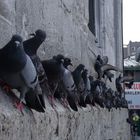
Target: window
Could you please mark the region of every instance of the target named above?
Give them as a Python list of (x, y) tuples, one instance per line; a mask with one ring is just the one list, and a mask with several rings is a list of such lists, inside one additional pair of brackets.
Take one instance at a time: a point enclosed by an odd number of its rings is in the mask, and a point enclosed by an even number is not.
[(88, 26), (91, 32), (95, 35), (96, 35), (95, 32), (95, 0), (89, 0), (89, 21)]
[(100, 39), (100, 0), (89, 0), (89, 21), (88, 26), (93, 35), (96, 37), (95, 42), (98, 43)]

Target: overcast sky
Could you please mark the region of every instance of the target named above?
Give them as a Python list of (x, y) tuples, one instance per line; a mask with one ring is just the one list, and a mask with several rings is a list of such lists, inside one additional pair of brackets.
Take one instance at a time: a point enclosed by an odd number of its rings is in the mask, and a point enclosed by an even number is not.
[(123, 0), (123, 44), (128, 44), (130, 40), (133, 41), (140, 41), (140, 0)]

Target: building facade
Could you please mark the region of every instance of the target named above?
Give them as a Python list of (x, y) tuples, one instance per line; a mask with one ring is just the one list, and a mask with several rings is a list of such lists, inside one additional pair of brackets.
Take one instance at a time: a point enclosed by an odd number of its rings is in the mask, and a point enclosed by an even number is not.
[(124, 58), (128, 58), (127, 57), (135, 55), (137, 48), (140, 47), (140, 42), (135, 42), (129, 41), (129, 43), (125, 49), (124, 47)]
[(47, 39), (39, 50), (39, 56), (43, 59), (49, 58), (56, 54), (61, 53), (72, 58), (75, 64), (80, 63), (85, 64), (88, 69), (92, 72), (94, 71), (93, 67), (95, 58), (98, 54), (105, 55), (109, 56), (109, 63), (110, 63), (119, 67), (122, 68), (122, 5), (122, 0), (86, 0), (51, 0), (26, 0), (22, 1), (14, 0), (0, 0), (0, 30), (1, 34), (0, 43), (1, 48), (10, 38), (13, 33), (17, 33), (21, 34), (24, 38), (28, 38), (28, 34), (40, 28), (45, 30), (47, 34)]

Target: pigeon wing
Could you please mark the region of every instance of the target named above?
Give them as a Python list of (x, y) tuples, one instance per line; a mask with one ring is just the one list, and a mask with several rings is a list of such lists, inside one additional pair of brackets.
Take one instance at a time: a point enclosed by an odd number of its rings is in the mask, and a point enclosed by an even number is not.
[(20, 74), (22, 78), (27, 86), (28, 87), (34, 89), (38, 82), (38, 79), (36, 70), (29, 56), (27, 54), (27, 62), (24, 68), (21, 72), (21, 74)]
[(110, 65), (111, 64), (108, 64), (104, 65), (101, 67), (102, 71), (106, 71), (110, 70), (117, 71), (121, 72), (121, 71), (118, 67)]

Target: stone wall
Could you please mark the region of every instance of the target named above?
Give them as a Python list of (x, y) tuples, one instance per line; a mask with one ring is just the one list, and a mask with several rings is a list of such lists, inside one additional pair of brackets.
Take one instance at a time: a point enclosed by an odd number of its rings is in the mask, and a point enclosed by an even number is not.
[(117, 65), (122, 69), (122, 36), (121, 3), (122, 0), (115, 1), (115, 0), (110, 1), (106, 0), (100, 0), (99, 4), (100, 6), (100, 11), (98, 15), (100, 20), (99, 25), (100, 29), (99, 30), (99, 39), (98, 37), (99, 44), (95, 43), (95, 37), (90, 31), (87, 25), (88, 25), (89, 19), (88, 0), (56, 0), (23, 0), (25, 1), (17, 0), (0, 0), (0, 30), (1, 34), (0, 43), (0, 47), (4, 46), (10, 38), (13, 33), (17, 33), (22, 35), (24, 39), (28, 38), (29, 33), (34, 32), (35, 30), (40, 28), (45, 30), (47, 34), (47, 38), (38, 52), (39, 56), (43, 59), (49, 58), (56, 54), (61, 53), (72, 58), (75, 65), (82, 62), (89, 69), (91, 73), (95, 73), (93, 67), (95, 58), (98, 54), (105, 55), (109, 55), (109, 64)]
[[(53, 0), (23, 0), (25, 1), (17, 0), (0, 0), (1, 9), (0, 12), (0, 29), (1, 35), (0, 42), (1, 48), (8, 41), (13, 33), (17, 33), (21, 34), (24, 38), (28, 38), (28, 34), (34, 31), (39, 28), (44, 29), (47, 33), (47, 38), (38, 52), (41, 58), (44, 59), (49, 58), (56, 54), (61, 53), (67, 56), (69, 56), (75, 61), (75, 65), (80, 62), (84, 63), (91, 71), (93, 74), (93, 70), (94, 59), (97, 54), (109, 55), (109, 62), (115, 65), (116, 57), (115, 52), (116, 54), (116, 49), (115, 43), (117, 36), (114, 36), (115, 30), (116, 32), (115, 26), (118, 27), (117, 25), (114, 25), (114, 19), (121, 21), (120, 15), (114, 18), (114, 0), (112, 1), (104, 0), (100, 0), (100, 10), (101, 8), (100, 17), (100, 21), (101, 19), (100, 26), (100, 48), (96, 46), (95, 39), (94, 35), (90, 31), (87, 25), (89, 20), (88, 5), (88, 1), (82, 0), (57, 0), (59, 1)], [(122, 36), (119, 28), (119, 36)], [(121, 57), (121, 49), (120, 49), (119, 53)], [(121, 40), (116, 41), (121, 43)], [(121, 48), (121, 45), (117, 47)], [(120, 6), (119, 0), (118, 2)], [(122, 59), (118, 61), (120, 62)]]

